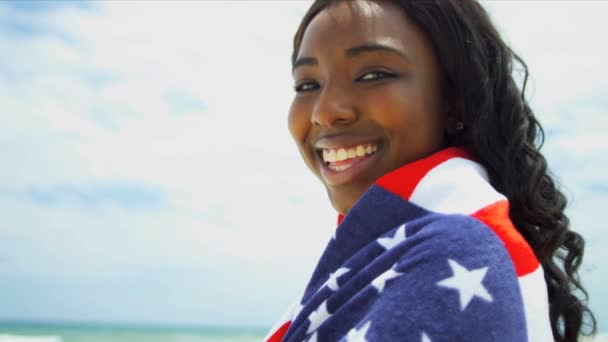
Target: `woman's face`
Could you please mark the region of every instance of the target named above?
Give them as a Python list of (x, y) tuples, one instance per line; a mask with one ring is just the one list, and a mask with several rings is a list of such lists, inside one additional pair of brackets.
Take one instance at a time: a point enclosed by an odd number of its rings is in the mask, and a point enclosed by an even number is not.
[(306, 164), (323, 183), (336, 210), (344, 215), (379, 177), (405, 164), (432, 154), (443, 147), (445, 120), (440, 89), (439, 68), (430, 43), (399, 7), (390, 2), (348, 1), (325, 9), (314, 18), (305, 30), (293, 70), (296, 92), (289, 113), (289, 129)]

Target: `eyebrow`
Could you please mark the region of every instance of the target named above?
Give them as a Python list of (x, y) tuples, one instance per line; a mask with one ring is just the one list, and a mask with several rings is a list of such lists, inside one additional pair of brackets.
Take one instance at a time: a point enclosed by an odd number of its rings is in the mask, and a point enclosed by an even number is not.
[(401, 57), (407, 59), (405, 53), (396, 48), (383, 44), (374, 43), (370, 44), (366, 44), (354, 47), (347, 49), (345, 53), (346, 57), (352, 58), (353, 57), (359, 55), (363, 53), (372, 52), (376, 52), (381, 51), (388, 52), (396, 54)]
[[(364, 53), (377, 52), (381, 51), (395, 54), (403, 58), (408, 59), (407, 55), (403, 52), (393, 47), (387, 45), (375, 43), (369, 43), (349, 48), (345, 52), (345, 56), (348, 58), (352, 58), (359, 55)], [(314, 66), (318, 65), (317, 59), (313, 57), (302, 57), (297, 59), (294, 63), (292, 67), (292, 73), (297, 67), (304, 66)]]

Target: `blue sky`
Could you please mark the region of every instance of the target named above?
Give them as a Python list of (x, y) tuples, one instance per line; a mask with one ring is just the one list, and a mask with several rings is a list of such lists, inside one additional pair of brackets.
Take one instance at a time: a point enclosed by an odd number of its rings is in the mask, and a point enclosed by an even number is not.
[[(286, 113), (293, 93), (289, 62), (292, 35), (309, 2), (123, 2), (4, 2), (0, 2), (0, 128), (0, 153), (4, 158), (0, 172), (0, 301), (0, 319), (110, 321), (156, 323), (269, 326), (301, 290), (334, 227), (335, 217), (323, 190), (301, 161), (286, 129)], [(601, 323), (608, 315), (606, 292), (601, 285), (608, 279), (602, 211), (607, 207), (608, 179), (606, 172), (608, 113), (607, 49), (604, 43), (608, 28), (600, 24), (608, 11), (607, 2), (492, 2), (486, 3), (504, 36), (527, 62), (533, 76), (529, 87), (532, 103), (548, 134), (545, 150), (551, 168), (569, 196), (572, 226), (587, 238), (588, 248), (581, 274)], [(292, 265), (287, 274), (284, 265)]]

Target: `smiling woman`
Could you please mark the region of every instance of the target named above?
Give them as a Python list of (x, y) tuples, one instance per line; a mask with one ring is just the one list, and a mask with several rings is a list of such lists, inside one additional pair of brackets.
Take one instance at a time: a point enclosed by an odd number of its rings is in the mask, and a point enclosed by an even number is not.
[(518, 89), (513, 76), (513, 62), (526, 66), (501, 39), (482, 7), (475, 0), (391, 1), (350, 1), (318, 0), (312, 4), (295, 36), (292, 63), (296, 94), (289, 112), (289, 130), (310, 170), (321, 180), (339, 217), (337, 231), (327, 246), (305, 290), (270, 333), (267, 341), (576, 341), (587, 319), (592, 333), (596, 325), (585, 301), (575, 294), (586, 294), (577, 275), (584, 248), (584, 239), (570, 229), (564, 210), (567, 201), (547, 172), (546, 160), (539, 151), (543, 138), (542, 129), (524, 97), (525, 83)]
[(353, 12), (325, 11), (314, 18), (303, 36), (293, 70), (297, 94), (292, 105), (289, 118), (289, 127), (304, 159), (313, 172), (325, 183), (334, 207), (344, 215), (375, 180), (384, 174), (403, 165), (431, 154), (444, 146), (443, 135), (445, 120), (439, 81), (439, 69), (430, 43), (405, 14), (389, 5), (366, 5), (353, 3)]

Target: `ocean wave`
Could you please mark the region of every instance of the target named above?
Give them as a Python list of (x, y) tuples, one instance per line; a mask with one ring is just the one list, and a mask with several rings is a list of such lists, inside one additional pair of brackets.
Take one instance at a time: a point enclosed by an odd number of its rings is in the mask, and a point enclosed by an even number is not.
[(57, 336), (24, 336), (18, 335), (0, 334), (0, 342), (62, 342), (61, 338)]

